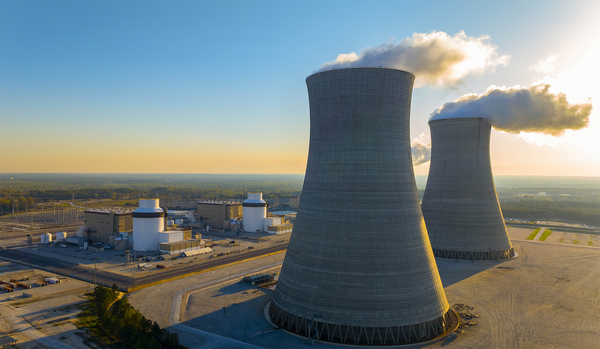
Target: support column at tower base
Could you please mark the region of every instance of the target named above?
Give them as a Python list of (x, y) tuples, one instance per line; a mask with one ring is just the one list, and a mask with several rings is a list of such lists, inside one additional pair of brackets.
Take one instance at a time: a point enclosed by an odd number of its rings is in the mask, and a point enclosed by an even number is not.
[(348, 326), (328, 323), (320, 319), (317, 315), (310, 319), (292, 314), (278, 307), (275, 302), (271, 301), (268, 305), (268, 315), (272, 323), (287, 331), (315, 341), (331, 342), (341, 344), (367, 346), (393, 346), (425, 342), (448, 335), (457, 328), (459, 322), (457, 314), (451, 309), (438, 319), (418, 324), (402, 326), (380, 327)]

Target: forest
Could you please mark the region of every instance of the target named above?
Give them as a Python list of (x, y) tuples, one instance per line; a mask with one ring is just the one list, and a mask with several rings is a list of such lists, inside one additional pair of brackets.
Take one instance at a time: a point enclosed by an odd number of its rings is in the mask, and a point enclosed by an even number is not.
[(111, 289), (98, 285), (93, 291), (87, 295), (89, 301), (84, 307), (83, 311), (79, 316), (79, 324), (89, 328), (92, 335), (103, 340), (103, 344), (112, 347), (119, 347), (158, 349), (167, 348), (174, 349), (185, 348), (179, 344), (179, 335), (163, 329), (156, 323), (146, 318), (137, 310), (130, 305), (126, 297), (118, 299), (120, 294), (116, 284)]
[(583, 223), (596, 226), (600, 226), (600, 202), (555, 201), (548, 199), (528, 199), (511, 202), (501, 202), (502, 211), (505, 218), (521, 218), (533, 220), (560, 220)]

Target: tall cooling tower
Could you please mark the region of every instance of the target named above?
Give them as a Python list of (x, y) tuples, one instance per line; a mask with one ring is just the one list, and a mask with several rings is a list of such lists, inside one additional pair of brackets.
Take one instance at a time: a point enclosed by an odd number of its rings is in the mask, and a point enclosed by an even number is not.
[(314, 74), (306, 79), (310, 105), (310, 143), (306, 173), (296, 221), (269, 312), (272, 321), (287, 330), (313, 339), (359, 345), (390, 345), (424, 341), (445, 333), (450, 323), (449, 308), (435, 262), (420, 209), (412, 165), (409, 134), (409, 116), (414, 75), (400, 70), (376, 68), (354, 68), (327, 71)]
[(507, 259), (514, 256), (514, 251), (508, 236), (499, 204), (494, 184), (490, 158), (490, 139), (491, 125), (482, 118), (450, 118), (430, 121), (431, 137), (431, 161), (428, 179), (422, 203), (422, 209), (433, 250), (436, 257), (475, 260), (486, 260)]

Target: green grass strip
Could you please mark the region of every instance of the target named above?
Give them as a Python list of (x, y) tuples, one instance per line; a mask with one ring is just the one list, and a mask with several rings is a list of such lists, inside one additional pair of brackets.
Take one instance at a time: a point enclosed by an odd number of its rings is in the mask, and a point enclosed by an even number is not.
[(549, 229), (546, 229), (540, 238), (539, 241), (544, 241), (548, 238), (547, 237), (551, 235), (553, 231)]
[(528, 240), (533, 240), (537, 235), (541, 228), (537, 228), (533, 233), (526, 238)]

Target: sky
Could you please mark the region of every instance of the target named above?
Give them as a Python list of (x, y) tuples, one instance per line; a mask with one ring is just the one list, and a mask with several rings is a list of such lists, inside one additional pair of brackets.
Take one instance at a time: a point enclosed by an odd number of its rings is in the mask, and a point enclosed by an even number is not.
[[(533, 132), (519, 133), (492, 130), (491, 157), (495, 175), (600, 176), (600, 26), (596, 25), (600, 11), (599, 1), (153, 1), (0, 1), (0, 172), (90, 173), (304, 173), (309, 144), (309, 110), (305, 79), (342, 54), (360, 54), (363, 50), (437, 32), (481, 40), (505, 61), (465, 76), (449, 84), (420, 84), (413, 92), (411, 111), (411, 140), (427, 145), (430, 139), (428, 120), (437, 109), (467, 94), (483, 94), (492, 86), (507, 89), (517, 86), (528, 89), (537, 84), (549, 84), (552, 94), (564, 93), (569, 103), (592, 103), (588, 127), (555, 136)], [(415, 174), (428, 174), (429, 162), (415, 166)]]

